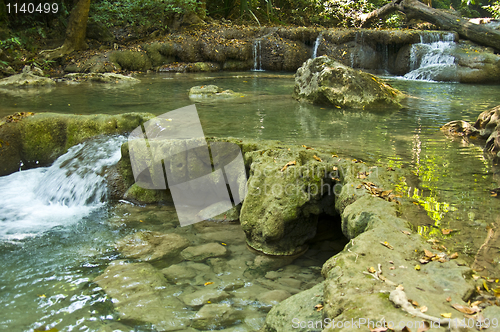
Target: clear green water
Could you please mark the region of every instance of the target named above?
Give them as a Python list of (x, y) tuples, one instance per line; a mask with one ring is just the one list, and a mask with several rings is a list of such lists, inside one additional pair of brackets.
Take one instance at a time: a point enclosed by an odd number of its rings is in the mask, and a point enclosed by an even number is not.
[[(500, 104), (500, 86), (419, 82), (388, 78), (391, 85), (413, 96), (405, 101), (405, 108), (395, 112), (371, 112), (345, 111), (295, 102), (291, 97), (294, 82), (291, 74), (278, 75), (265, 73), (148, 75), (141, 76), (142, 83), (131, 86), (106, 87), (98, 84), (64, 85), (44, 94), (15, 97), (0, 93), (0, 117), (20, 111), (74, 113), (78, 114), (138, 112), (151, 112), (158, 115), (192, 103), (188, 97), (188, 89), (195, 85), (213, 84), (245, 94), (243, 98), (196, 104), (206, 135), (279, 140), (284, 142), (326, 147), (339, 154), (383, 165), (405, 167), (419, 177), (401, 184), (401, 190), (418, 201), (419, 212), (412, 215), (413, 221), (423, 235), (438, 238), (470, 262), (485, 238), (487, 225), (498, 221), (498, 200), (491, 197), (488, 190), (500, 186), (491, 163), (484, 158), (481, 148), (450, 140), (440, 133), (439, 127), (449, 121), (461, 119), (473, 122), (479, 113)], [(113, 312), (111, 301), (91, 280), (104, 270), (109, 261), (120, 257), (112, 246), (116, 240), (139, 229), (149, 229), (138, 222), (116, 226), (116, 219), (140, 219), (152, 211), (140, 208), (128, 209), (121, 206), (100, 208), (69, 225), (62, 225), (14, 244), (7, 241), (0, 242), (0, 329), (12, 331), (31, 331), (39, 325), (50, 325), (64, 331), (78, 330), (98, 331), (106, 323), (117, 322), (117, 315)], [(499, 275), (498, 257), (492, 257), (493, 262), (487, 273)], [(442, 237), (440, 228), (458, 229), (453, 236)], [(149, 326), (135, 326), (136, 331), (150, 331)], [(251, 326), (243, 322), (240, 327), (251, 331)], [(300, 265), (304, 268), (311, 269), (307, 262)], [(31, 203), (20, 200), (19, 205)]]

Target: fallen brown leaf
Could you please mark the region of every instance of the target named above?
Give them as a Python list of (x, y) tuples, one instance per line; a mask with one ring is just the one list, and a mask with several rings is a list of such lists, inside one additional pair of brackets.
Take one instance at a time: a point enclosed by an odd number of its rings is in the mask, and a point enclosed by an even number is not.
[(314, 308), (316, 309), (316, 311), (320, 312), (319, 311), (323, 310), (324, 307), (323, 304), (317, 304), (317, 306), (316, 304)]
[(432, 258), (433, 257), (437, 255), (433, 253), (426, 249), (424, 249), (424, 255), (429, 258)]
[(294, 160), (295, 161), (291, 161), (286, 164), (281, 170), (281, 172), (285, 171), (289, 166), (296, 165), (296, 161)]
[(468, 314), (472, 314), (476, 313), (476, 311), (469, 307), (463, 305), (457, 304), (452, 304), (452, 307), (457, 310), (461, 312), (461, 313)]
[(423, 313), (424, 313), (429, 309), (425, 306), (422, 306), (418, 309)]
[(449, 256), (450, 259), (454, 259), (458, 258), (458, 253), (456, 252)]
[(383, 242), (380, 242), (381, 244), (388, 248), (392, 250), (395, 248), (386, 241)]
[(447, 235), (454, 231), (453, 229), (441, 229), (443, 235)]
[(315, 155), (314, 154), (313, 158), (318, 161), (321, 162), (322, 162), (322, 159), (318, 157)]
[(452, 298), (451, 300), (451, 296), (450, 296), (447, 298), (446, 299), (447, 302), (451, 302)]

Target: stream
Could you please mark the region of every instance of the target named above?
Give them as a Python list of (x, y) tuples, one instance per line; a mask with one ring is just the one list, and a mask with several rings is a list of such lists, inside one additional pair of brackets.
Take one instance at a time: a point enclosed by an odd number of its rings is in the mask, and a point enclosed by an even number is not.
[[(291, 98), (294, 84), (293, 73), (254, 72), (195, 74), (145, 74), (137, 76), (142, 82), (134, 85), (107, 86), (98, 84), (61, 85), (49, 92), (18, 97), (0, 93), (0, 118), (21, 111), (84, 114), (138, 112), (150, 112), (157, 115), (194, 103), (188, 99), (189, 87), (212, 84), (244, 94), (242, 98), (196, 103), (205, 135), (281, 141), (286, 143), (328, 148), (343, 157), (360, 159), (370, 164), (407, 168), (419, 181), (402, 181), (398, 189), (414, 200), (416, 211), (409, 218), (415, 230), (425, 237), (438, 239), (470, 264), (486, 236), (488, 224), (498, 223), (498, 200), (490, 196), (489, 190), (499, 186), (499, 179), (490, 161), (484, 158), (481, 147), (447, 139), (439, 129), (444, 123), (459, 119), (474, 122), (479, 113), (500, 104), (500, 85), (472, 85), (411, 80), (399, 77), (383, 77), (390, 85), (412, 96), (404, 101), (404, 108), (397, 111), (350, 111), (299, 103)], [(261, 292), (271, 289), (305, 290), (322, 280), (320, 269), (324, 261), (342, 249), (342, 242), (329, 239), (316, 243), (305, 256), (278, 270), (276, 274), (250, 278), (242, 272), (255, 255), (246, 249), (243, 232), (235, 224), (217, 236), (200, 230), (198, 226), (179, 227), (174, 208), (169, 206), (136, 206), (123, 201), (110, 203), (106, 200), (104, 170), (119, 160), (121, 144), (127, 137), (114, 136), (96, 138), (72, 148), (51, 166), (22, 171), (0, 178), (0, 258), (2, 262), (0, 273), (0, 329), (7, 331), (33, 331), (43, 326), (61, 331), (112, 331), (120, 328), (129, 331), (155, 331), (151, 325), (120, 320), (111, 300), (92, 280), (104, 271), (111, 261), (122, 258), (113, 246), (116, 241), (139, 230), (174, 232), (186, 236), (192, 243), (225, 242), (231, 254), (225, 258), (223, 271), (204, 265), (188, 284), (184, 281), (171, 286), (179, 294), (208, 281), (239, 282), (243, 285), (228, 302), (243, 312), (245, 316), (230, 326), (212, 326), (210, 330), (225, 328), (229, 331), (255, 331), (262, 326), (267, 310), (265, 303), (254, 300)], [(188, 307), (178, 320), (188, 320), (197, 312)], [(442, 235), (442, 228), (455, 229), (452, 234)], [(500, 277), (497, 267), (489, 272), (491, 276)], [(292, 278), (296, 281), (293, 287), (284, 282)], [(498, 265), (500, 256), (491, 258)]]

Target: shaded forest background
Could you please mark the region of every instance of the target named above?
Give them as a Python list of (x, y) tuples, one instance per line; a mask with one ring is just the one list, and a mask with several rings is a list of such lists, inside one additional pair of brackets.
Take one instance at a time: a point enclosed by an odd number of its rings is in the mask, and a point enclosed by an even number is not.
[[(267, 25), (290, 25), (336, 27), (352, 27), (356, 25), (356, 18), (363, 13), (368, 13), (390, 2), (389, 0), (205, 0), (88, 0), (90, 4), (87, 33), (88, 29), (112, 31), (116, 35), (122, 33), (135, 35), (139, 38), (154, 34), (159, 35), (175, 31), (178, 26), (177, 22), (194, 17), (209, 23)], [(49, 67), (49, 60), (40, 59), (35, 56), (41, 49), (60, 46), (65, 37), (70, 13), (79, 0), (56, 0), (58, 9), (56, 13), (20, 12), (14, 13), (14, 3), (20, 9), (25, 0), (0, 0), (0, 69), (8, 64), (1, 55), (14, 57), (26, 64), (32, 63), (41, 67)], [(432, 0), (432, 7), (455, 12), (464, 17), (500, 17), (500, 1), (484, 0)], [(376, 27), (389, 28), (405, 27), (407, 23), (403, 14), (396, 13), (376, 23)], [(31, 0), (35, 8), (40, 4), (45, 4), (47, 0)]]

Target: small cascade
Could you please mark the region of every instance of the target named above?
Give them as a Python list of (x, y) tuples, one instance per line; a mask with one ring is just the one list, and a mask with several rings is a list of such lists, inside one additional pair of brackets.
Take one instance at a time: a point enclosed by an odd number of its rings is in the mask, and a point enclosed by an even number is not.
[(262, 68), (262, 59), (261, 61), (262, 52), (261, 39), (256, 39), (253, 44), (253, 48), (254, 66), (253, 71), (263, 71)]
[(14, 173), (0, 178), (0, 190), (3, 194), (2, 205), (2, 213), (0, 217), (0, 238), (17, 239), (35, 235), (41, 231), (47, 230), (55, 226), (74, 223), (90, 213), (97, 208), (102, 207), (106, 199), (107, 188), (105, 176), (106, 168), (118, 162), (121, 156), (120, 148), (125, 139), (121, 136), (107, 137), (93, 139), (70, 148), (67, 153), (61, 156), (49, 167), (42, 167)]
[(315, 41), (313, 46), (313, 50), (311, 58), (314, 59), (317, 57), (317, 51), (319, 46), (320, 46), (322, 39), (323, 32), (320, 32), (317, 37)]
[[(355, 46), (359, 44), (359, 50), (351, 50), (350, 55), (350, 68), (354, 68), (355, 65), (359, 65), (360, 61), (359, 57), (363, 56), (364, 36), (364, 32), (362, 31), (360, 32), (356, 32), (354, 42)], [(357, 56), (358, 60), (357, 63), (355, 63), (356, 58)]]
[(441, 73), (447, 70), (456, 68), (455, 59), (451, 52), (455, 45), (454, 39), (455, 37), (453, 33), (429, 33), (420, 35), (420, 43), (411, 45), (410, 56), (409, 62), (410, 72), (404, 75), (404, 78), (414, 80), (433, 80)]

